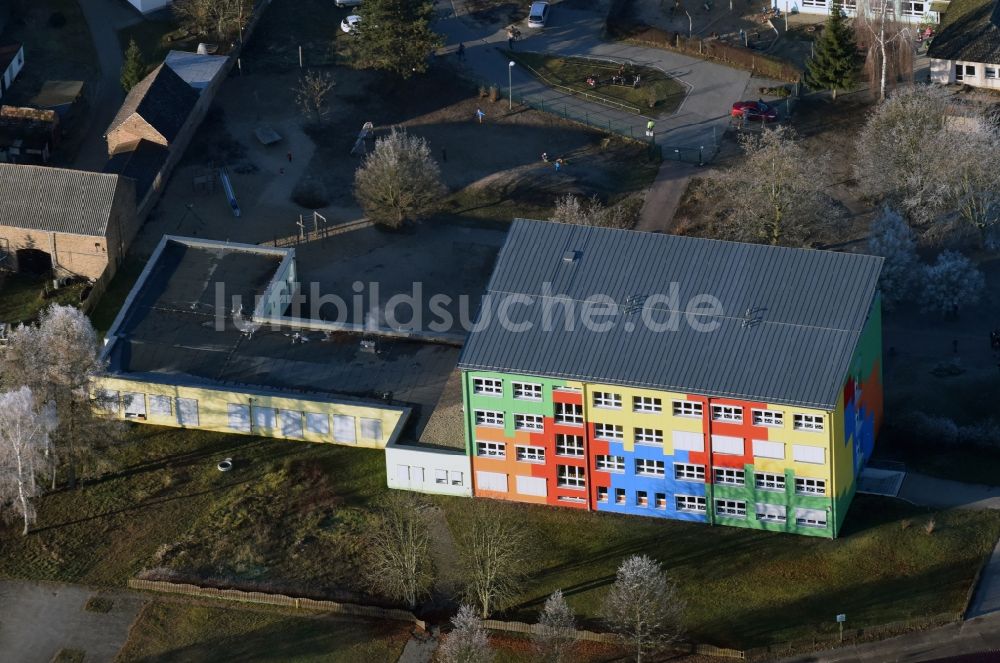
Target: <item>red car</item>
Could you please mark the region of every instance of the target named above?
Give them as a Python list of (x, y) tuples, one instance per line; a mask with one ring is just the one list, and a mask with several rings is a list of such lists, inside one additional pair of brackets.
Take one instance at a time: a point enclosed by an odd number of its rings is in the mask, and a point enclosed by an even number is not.
[(756, 101), (744, 101), (733, 103), (731, 113), (732, 117), (742, 118), (748, 121), (757, 121), (774, 122), (778, 120), (778, 113), (775, 107), (771, 106), (760, 100)]

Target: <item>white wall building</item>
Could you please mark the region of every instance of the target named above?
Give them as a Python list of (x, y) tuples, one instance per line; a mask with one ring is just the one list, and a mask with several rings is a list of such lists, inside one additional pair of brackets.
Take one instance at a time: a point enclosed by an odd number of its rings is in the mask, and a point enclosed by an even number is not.
[(426, 493), (459, 496), (472, 496), (471, 461), (464, 449), (455, 449), (402, 444), (397, 440), (389, 443), (385, 448), (387, 484), (389, 488)]
[[(926, 20), (935, 23), (941, 19), (938, 10), (940, 3), (929, 0), (888, 0), (894, 15), (908, 23), (920, 23)], [(774, 6), (782, 11), (789, 12), (807, 14), (829, 15), (833, 5), (833, 0), (774, 0)], [(841, 0), (841, 7), (846, 16), (855, 16), (858, 10), (859, 0)], [(861, 0), (862, 6), (874, 7), (878, 6), (881, 0)]]

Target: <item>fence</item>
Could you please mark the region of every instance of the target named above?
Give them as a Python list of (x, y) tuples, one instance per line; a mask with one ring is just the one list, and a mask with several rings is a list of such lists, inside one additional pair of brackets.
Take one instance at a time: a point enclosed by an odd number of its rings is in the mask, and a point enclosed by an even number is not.
[(314, 599), (291, 597), (286, 595), (261, 592), (252, 592), (230, 589), (222, 589), (172, 582), (130, 578), (127, 585), (132, 589), (213, 599), (277, 606), (334, 613), (353, 616), (383, 619), (412, 623), (422, 629), (426, 629), (426, 623), (408, 611)]
[[(314, 223), (314, 220), (306, 220), (297, 234), (284, 237), (274, 237), (272, 241), (260, 243), (264, 245), (271, 245), (275, 247), (289, 247), (317, 240), (323, 240), (340, 234), (372, 226), (373, 222), (367, 219), (361, 219), (340, 224), (332, 225)], [(309, 230), (305, 227), (313, 223), (313, 229)]]

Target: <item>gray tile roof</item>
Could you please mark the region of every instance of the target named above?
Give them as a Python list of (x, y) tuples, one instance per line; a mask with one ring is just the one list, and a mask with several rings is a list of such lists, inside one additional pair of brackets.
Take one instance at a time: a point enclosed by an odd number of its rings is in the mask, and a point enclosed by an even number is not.
[[(458, 366), (467, 370), (490, 370), (643, 387), (720, 397), (833, 409), (875, 294), (882, 258), (864, 255), (776, 247), (516, 219), (500, 254), (480, 314), (481, 328), (471, 331)], [(579, 314), (567, 331), (565, 308), (554, 298), (557, 294), (577, 303), (602, 294), (617, 303), (613, 314), (595, 320), (612, 323), (611, 331), (585, 330)], [(715, 332), (698, 332), (685, 322), (683, 313), (692, 296), (711, 295), (721, 302), (722, 314), (699, 319), (719, 324)], [(654, 295), (669, 295), (672, 282), (678, 284), (680, 323), (676, 331), (655, 331), (643, 319), (664, 325), (671, 319), (673, 303), (652, 300)], [(508, 320), (531, 323), (530, 331), (509, 331), (497, 321), (504, 295), (528, 295), (532, 301), (508, 306)]]
[(105, 133), (109, 134), (134, 114), (137, 114), (165, 138), (169, 142), (173, 141), (197, 102), (198, 92), (193, 89), (169, 67), (161, 64), (130, 91), (115, 117)]
[(113, 173), (125, 176), (136, 181), (136, 201), (141, 201), (154, 183), (155, 179), (168, 157), (168, 149), (156, 143), (142, 139), (129, 151), (117, 153), (109, 159), (103, 170), (107, 173)]
[(117, 190), (122, 183), (118, 175), (27, 165), (0, 164), (0, 225), (30, 229), (98, 236), (105, 236)]
[(163, 63), (171, 69), (190, 86), (199, 91), (207, 87), (219, 73), (227, 60), (226, 56), (202, 54), (174, 50), (170, 50)]
[(994, 64), (1000, 64), (1000, 0), (953, 0), (944, 15), (940, 29), (934, 37), (928, 50), (928, 57), (938, 59)]

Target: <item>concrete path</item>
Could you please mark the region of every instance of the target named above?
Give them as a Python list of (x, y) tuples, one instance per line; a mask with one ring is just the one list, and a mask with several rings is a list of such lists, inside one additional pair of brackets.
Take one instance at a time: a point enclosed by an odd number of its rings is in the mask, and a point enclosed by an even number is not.
[(654, 232), (671, 233), (673, 229), (673, 219), (692, 176), (699, 172), (699, 167), (680, 162), (667, 160), (662, 162), (656, 177), (644, 200), (636, 230)]
[[(0, 660), (21, 663), (49, 663), (61, 649), (75, 649), (85, 651), (85, 661), (99, 663), (113, 661), (126, 641), (130, 627), (144, 601), (134, 594), (122, 592), (100, 592), (82, 586), (24, 581), (0, 581)], [(104, 613), (87, 611), (84, 607), (90, 598), (98, 595), (110, 598), (113, 602), (110, 612)]]
[(939, 508), (1000, 509), (1000, 487), (966, 483), (936, 478), (916, 473), (908, 472), (897, 496), (915, 504)]

